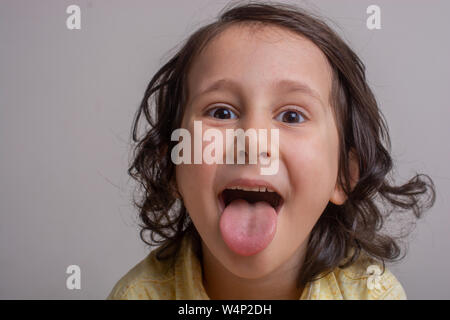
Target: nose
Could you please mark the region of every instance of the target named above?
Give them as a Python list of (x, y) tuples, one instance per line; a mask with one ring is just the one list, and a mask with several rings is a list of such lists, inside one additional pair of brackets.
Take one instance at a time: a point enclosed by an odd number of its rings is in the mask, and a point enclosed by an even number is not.
[(255, 164), (259, 163), (267, 165), (270, 161), (271, 153), (269, 146), (271, 145), (271, 137), (272, 121), (271, 114), (261, 110), (250, 109), (247, 113), (244, 114), (238, 123), (235, 130), (241, 130), (240, 134), (244, 134), (244, 138), (237, 133), (234, 137), (233, 145), (234, 163), (237, 164)]

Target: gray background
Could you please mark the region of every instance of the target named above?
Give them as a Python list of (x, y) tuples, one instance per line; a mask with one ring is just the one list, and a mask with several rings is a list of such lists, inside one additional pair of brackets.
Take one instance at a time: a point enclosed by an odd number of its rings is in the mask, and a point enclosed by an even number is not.
[[(104, 299), (121, 276), (144, 257), (148, 250), (138, 236), (137, 215), (131, 204), (131, 192), (135, 184), (126, 174), (130, 153), (130, 130), (133, 117), (149, 79), (169, 56), (169, 52), (197, 28), (213, 19), (228, 1), (191, 0), (187, 1), (46, 1), (1, 0), (0, 8), (0, 299), (51, 299)], [(408, 255), (401, 263), (389, 266), (403, 285), (410, 299), (450, 298), (449, 192), (450, 188), (449, 109), (450, 47), (448, 38), (450, 1), (391, 1), (295, 1), (337, 22), (332, 27), (342, 35), (366, 64), (368, 80), (386, 117), (390, 130), (397, 182), (404, 182), (417, 171), (429, 174), (434, 180), (437, 190), (436, 204), (417, 225), (411, 236)], [(74, 3), (81, 7), (81, 30), (67, 30), (66, 25), (66, 7)], [(66, 267), (72, 264), (81, 266), (81, 290), (66, 290)], [(366, 8), (371, 4), (380, 5), (382, 30), (366, 29)]]

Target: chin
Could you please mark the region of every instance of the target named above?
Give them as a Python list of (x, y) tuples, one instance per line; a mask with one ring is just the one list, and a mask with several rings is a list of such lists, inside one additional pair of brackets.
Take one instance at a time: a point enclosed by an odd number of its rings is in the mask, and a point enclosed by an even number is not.
[(234, 253), (228, 249), (224, 243), (226, 250), (226, 261), (221, 262), (222, 264), (228, 271), (241, 278), (248, 279), (257, 279), (265, 277), (276, 270), (279, 266), (279, 262), (284, 260), (275, 253), (281, 252), (275, 248), (275, 243), (272, 243), (270, 246), (257, 254), (245, 257)]

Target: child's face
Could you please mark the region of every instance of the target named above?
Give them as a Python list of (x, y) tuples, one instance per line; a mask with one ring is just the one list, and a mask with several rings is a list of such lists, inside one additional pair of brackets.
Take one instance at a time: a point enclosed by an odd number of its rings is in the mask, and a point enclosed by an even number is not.
[[(237, 276), (245, 278), (259, 278), (275, 271), (298, 266), (304, 254), (311, 230), (329, 202), (341, 205), (345, 200), (343, 194), (337, 186), (339, 148), (337, 130), (329, 100), (331, 88), (331, 69), (325, 56), (314, 44), (305, 38), (277, 27), (266, 27), (253, 34), (246, 28), (232, 26), (211, 42), (194, 62), (188, 76), (189, 98), (182, 124), (194, 136), (194, 121), (202, 121), (202, 129), (215, 128), (225, 133), (225, 129), (279, 129), (279, 169), (276, 175), (261, 176), (257, 165), (219, 164), (181, 164), (176, 167), (177, 186), (186, 207), (203, 241), (203, 249), (218, 263)], [(236, 253), (225, 243), (219, 225), (222, 210), (218, 195), (228, 183), (238, 178), (255, 179), (268, 181), (280, 192), (284, 202), (277, 214), (275, 235), (267, 247), (258, 253), (246, 256)], [(315, 92), (316, 97), (302, 91), (295, 91), (283, 86), (275, 87), (273, 83), (283, 79), (288, 79), (304, 83)], [(237, 82), (237, 87), (212, 91), (203, 95), (198, 95), (213, 82), (225, 78)], [(213, 106), (219, 106), (226, 109), (207, 113)], [(203, 148), (208, 144), (204, 141)]]

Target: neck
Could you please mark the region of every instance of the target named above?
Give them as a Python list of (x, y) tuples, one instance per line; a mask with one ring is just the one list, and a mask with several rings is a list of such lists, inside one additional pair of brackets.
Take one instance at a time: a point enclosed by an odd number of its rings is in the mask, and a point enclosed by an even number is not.
[(205, 244), (202, 242), (203, 285), (210, 299), (215, 300), (298, 300), (302, 294), (304, 288), (297, 288), (298, 278), (301, 267), (305, 252), (305, 248), (302, 245), (297, 252), (287, 262), (273, 271), (269, 274), (257, 279), (249, 279), (238, 277), (225, 268), (211, 253)]

